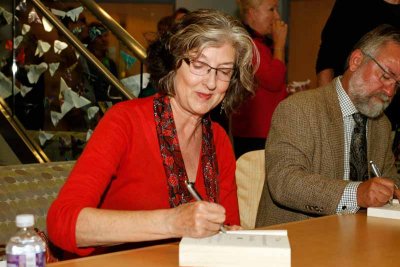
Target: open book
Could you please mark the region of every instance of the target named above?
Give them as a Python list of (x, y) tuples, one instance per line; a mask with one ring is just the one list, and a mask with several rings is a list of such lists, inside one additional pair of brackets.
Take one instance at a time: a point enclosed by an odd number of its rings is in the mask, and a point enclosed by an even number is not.
[(400, 219), (400, 207), (399, 200), (395, 199), (393, 199), (393, 204), (387, 204), (381, 207), (368, 207), (367, 210), (367, 216), (379, 217), (386, 218), (396, 219)]
[(250, 266), (287, 267), (291, 266), (291, 253), (290, 246), (286, 230), (245, 230), (241, 231), (227, 231), (227, 233), (219, 233), (210, 237), (197, 239), (184, 237), (181, 241), (179, 247), (179, 266), (201, 266), (206, 267), (210, 266), (217, 267), (230, 266), (228, 267), (243, 266)]

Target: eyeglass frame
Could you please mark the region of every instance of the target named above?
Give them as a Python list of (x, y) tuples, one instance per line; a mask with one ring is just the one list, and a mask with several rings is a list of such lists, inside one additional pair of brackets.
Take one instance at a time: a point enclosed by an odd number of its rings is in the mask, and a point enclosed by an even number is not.
[[(235, 67), (231, 68), (216, 68), (211, 66), (205, 62), (188, 58), (183, 58), (183, 60), (189, 67), (190, 72), (195, 75), (202, 76), (204, 76), (210, 73), (212, 71), (210, 70), (215, 70), (216, 75), (215, 73), (217, 79), (221, 81), (228, 82), (229, 82), (235, 77), (236, 73), (236, 69)], [(203, 65), (208, 67), (208, 69), (205, 74), (200, 74), (193, 72), (190, 66), (192, 62), (203, 64)], [(218, 71), (223, 72), (222, 70), (232, 70), (232, 74), (229, 80), (224, 80), (218, 77)]]
[[(390, 79), (394, 81), (394, 85), (395, 93), (400, 87), (400, 80), (397, 80), (392, 73), (389, 73), (375, 58), (368, 53), (362, 50), (361, 49), (362, 54), (366, 56), (372, 60), (381, 70), (383, 72), (379, 79), (384, 85), (388, 83), (385, 81), (390, 81)], [(385, 75), (389, 76), (388, 78), (386, 77), (385, 76)]]

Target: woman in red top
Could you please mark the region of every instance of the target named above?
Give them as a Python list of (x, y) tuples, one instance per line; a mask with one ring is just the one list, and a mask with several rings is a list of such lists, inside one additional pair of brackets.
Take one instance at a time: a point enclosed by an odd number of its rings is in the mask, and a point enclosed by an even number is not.
[(281, 20), (278, 11), (278, 0), (240, 0), (240, 10), (244, 24), (246, 25), (256, 45), (260, 55), (260, 65), (256, 74), (256, 79), (257, 87), (255, 96), (244, 103), (237, 113), (233, 114), (232, 119), (232, 134), (234, 138), (234, 143), (235, 153), (237, 158), (246, 152), (253, 150), (264, 149), (267, 136), (269, 131), (272, 115), (278, 103), (287, 96), (286, 83), (285, 47), (287, 32), (287, 25)]
[[(148, 48), (149, 71), (160, 93), (152, 97), (127, 101), (116, 105), (109, 111), (98, 125), (84, 151), (48, 213), (47, 224), (50, 240), (63, 249), (81, 255), (88, 255), (101, 246), (119, 243), (158, 240), (185, 236), (194, 237), (206, 237), (218, 232), (222, 224), (239, 225), (239, 219), (235, 179), (235, 160), (229, 139), (220, 126), (209, 119), (209, 111), (223, 101), (226, 112), (231, 111), (253, 92), (253, 53), (257, 53), (250, 37), (238, 21), (220, 12), (211, 10), (199, 10), (188, 15), (168, 33)], [(187, 181), (193, 183), (204, 200), (195, 203), (186, 186)]]

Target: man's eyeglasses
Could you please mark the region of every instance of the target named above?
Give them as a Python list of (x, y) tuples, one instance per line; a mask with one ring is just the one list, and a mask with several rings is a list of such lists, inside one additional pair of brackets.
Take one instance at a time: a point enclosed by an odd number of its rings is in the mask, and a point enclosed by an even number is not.
[(395, 91), (397, 91), (400, 87), (400, 81), (395, 78), (393, 74), (389, 73), (376, 59), (369, 54), (363, 51), (361, 51), (365, 56), (369, 58), (381, 69), (382, 73), (380, 77), (380, 82), (386, 86), (394, 86)]
[(192, 60), (188, 58), (185, 58), (184, 61), (189, 65), (189, 69), (191, 73), (196, 75), (203, 76), (208, 74), (211, 70), (215, 70), (217, 79), (222, 81), (229, 82), (232, 78), (234, 76), (235, 70), (234, 68), (216, 68), (212, 67), (206, 63), (201, 61), (196, 60)]

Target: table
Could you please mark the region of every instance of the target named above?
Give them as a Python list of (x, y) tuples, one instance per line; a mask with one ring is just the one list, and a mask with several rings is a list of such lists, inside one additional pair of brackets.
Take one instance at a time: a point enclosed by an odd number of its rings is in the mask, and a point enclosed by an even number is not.
[[(326, 267), (349, 266), (354, 267), (383, 266), (387, 267), (400, 266), (399, 254), (400, 238), (400, 220), (367, 217), (365, 213), (344, 215), (335, 215), (267, 227), (262, 229), (287, 229), (291, 247), (292, 261), (292, 267), (303, 267), (322, 266)], [(150, 266), (161, 267), (178, 266), (178, 243), (168, 244), (83, 258), (55, 263), (48, 264), (49, 267), (57, 266), (70, 267), (87, 267), (102, 266), (115, 267)]]

